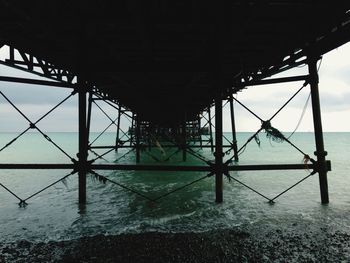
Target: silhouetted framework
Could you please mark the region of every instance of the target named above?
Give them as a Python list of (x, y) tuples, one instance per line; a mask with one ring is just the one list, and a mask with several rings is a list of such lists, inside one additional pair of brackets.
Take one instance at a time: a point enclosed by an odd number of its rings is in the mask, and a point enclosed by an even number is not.
[[(0, 1), (0, 46), (2, 53), (0, 64), (47, 78), (38, 79), (4, 76), (0, 75), (0, 81), (40, 85), (73, 89), (72, 93), (34, 123), (29, 119), (4, 92), (0, 93), (3, 99), (28, 121), (29, 127), (0, 149), (0, 153), (30, 129), (35, 129), (66, 156), (71, 162), (64, 164), (16, 164), (0, 163), (0, 169), (69, 169), (73, 171), (27, 198), (22, 198), (0, 182), (0, 186), (18, 199), (20, 205), (69, 176), (78, 174), (79, 186), (79, 204), (86, 204), (86, 176), (91, 174), (103, 182), (110, 182), (154, 202), (206, 178), (215, 177), (216, 202), (223, 202), (223, 178), (227, 177), (243, 185), (271, 202), (312, 175), (319, 173), (321, 200), (323, 204), (329, 203), (327, 180), (327, 173), (330, 169), (330, 162), (325, 159), (319, 98), (317, 64), (322, 55), (350, 41), (350, 2), (344, 1), (324, 2), (284, 0), (252, 1), (221, 1), (217, 2), (192, 0), (180, 1), (117, 1), (113, 3), (105, 1), (93, 4), (77, 1), (39, 1), (22, 3), (15, 1)], [(306, 85), (310, 84), (316, 147), (316, 161), (272, 126), (271, 122)], [(124, 170), (206, 172), (205, 176), (156, 198), (152, 198), (99, 174), (99, 170)], [(78, 96), (79, 136), (79, 150), (76, 159), (68, 154), (46, 134), (35, 125), (72, 96)], [(304, 85), (269, 119), (265, 120), (233, 96), (249, 86), (302, 81)], [(306, 164), (239, 165), (239, 156), (245, 148), (262, 130), (274, 139), (286, 142), (303, 155)], [(311, 173), (272, 199), (268, 197), (233, 177), (230, 171), (279, 170), (303, 170), (309, 168)], [(236, 117), (234, 111), (234, 101), (262, 122), (261, 127), (245, 142), (240, 147), (236, 137)], [(164, 148), (175, 148), (173, 155), (180, 153), (185, 162), (189, 155), (197, 158), (204, 163), (198, 166), (157, 164), (160, 160), (152, 154), (151, 148), (159, 147)], [(136, 164), (128, 165), (118, 162), (124, 155), (113, 163), (98, 163), (107, 154), (122, 148), (128, 148), (126, 154), (134, 152)], [(98, 110), (111, 122), (93, 141), (90, 135), (93, 110)], [(233, 139), (229, 140), (223, 135), (223, 104), (229, 103)], [(278, 78), (268, 78), (301, 65), (308, 65), (310, 72), (306, 75)], [(115, 142), (109, 146), (94, 144), (111, 126), (116, 128)], [(200, 154), (201, 148), (210, 148), (213, 154), (213, 160), (209, 160)], [(155, 165), (141, 164), (144, 153), (154, 159)], [(107, 113), (101, 105), (106, 104), (114, 110), (114, 117)], [(131, 123), (127, 131), (121, 124), (123, 120)]]

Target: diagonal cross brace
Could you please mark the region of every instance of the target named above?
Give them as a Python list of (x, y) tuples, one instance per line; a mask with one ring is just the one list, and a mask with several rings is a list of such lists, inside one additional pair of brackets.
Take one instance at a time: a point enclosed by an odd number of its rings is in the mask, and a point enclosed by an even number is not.
[[(271, 120), (275, 118), (281, 110), (287, 106), (296, 96), (296, 95), (300, 93), (303, 88), (307, 86), (308, 82), (307, 81), (284, 103), (266, 122), (236, 98), (232, 98), (241, 105), (249, 112), (257, 118), (262, 122), (262, 124), (258, 131), (252, 136), (248, 139), (248, 140), (236, 153), (240, 153), (247, 145), (252, 139), (264, 129), (269, 126), (270, 127), (271, 127), (271, 123), (270, 125)], [(294, 148), (305, 156), (309, 156), (287, 138), (283, 135), (283, 139), (287, 142)], [(226, 163), (228, 163), (232, 162), (232, 161), (235, 156), (232, 156), (231, 158), (226, 161)], [(232, 149), (232, 147), (225, 152), (226, 153)]]
[(75, 162), (75, 159), (73, 158), (57, 144), (46, 134), (39, 129), (36, 125), (38, 123), (46, 117), (62, 104), (72, 96), (76, 93), (74, 91), (68, 96), (51, 109), (45, 114), (41, 117), (35, 122), (34, 123), (15, 105), (1, 90), (0, 93), (11, 106), (24, 118), (29, 122), (29, 127), (22, 132), (16, 137), (10, 141), (10, 142), (0, 149), (0, 152), (6, 148), (8, 147), (29, 130), (31, 129), (35, 129), (48, 141), (52, 144), (71, 160), (73, 162)]

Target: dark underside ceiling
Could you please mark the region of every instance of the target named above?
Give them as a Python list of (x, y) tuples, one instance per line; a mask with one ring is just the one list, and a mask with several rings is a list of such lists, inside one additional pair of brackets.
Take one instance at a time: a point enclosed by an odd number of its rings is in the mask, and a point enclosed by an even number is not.
[(350, 1), (277, 0), (273, 1), (221, 1), (184, 0), (170, 1), (161, 0), (143, 1), (30, 1), (0, 0), (0, 45), (7, 44), (68, 70), (85, 78), (103, 92), (139, 114), (141, 118), (160, 123), (165, 122), (175, 124), (185, 117), (192, 118), (212, 102), (218, 91), (222, 91), (224, 96), (234, 90), (235, 84), (245, 81), (263, 78), (295, 64), (308, 53), (318, 56), (345, 43), (350, 40), (349, 17)]

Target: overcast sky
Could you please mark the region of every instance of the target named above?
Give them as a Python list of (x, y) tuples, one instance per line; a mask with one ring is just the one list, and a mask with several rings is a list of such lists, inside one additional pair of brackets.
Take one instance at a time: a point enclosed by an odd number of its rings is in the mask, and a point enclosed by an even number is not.
[[(350, 131), (350, 43), (324, 55), (319, 71), (320, 79), (320, 89), (323, 124), (324, 131)], [(33, 122), (60, 101), (70, 94), (70, 90), (66, 89), (4, 82), (0, 82), (0, 90), (14, 102)], [(298, 81), (292, 83), (250, 87), (236, 95), (237, 99), (246, 105), (264, 119), (268, 119), (303, 83)], [(77, 131), (77, 100), (76, 96), (69, 100), (37, 125), (45, 131)], [(310, 90), (308, 85), (272, 122), (273, 126), (283, 131), (292, 131), (297, 125)], [(21, 116), (0, 96), (0, 132), (20, 131), (28, 127), (27, 121)], [(237, 131), (254, 131), (259, 128), (261, 122), (236, 103), (235, 108)], [(92, 119), (92, 131), (101, 131), (109, 124), (109, 120), (95, 107)], [(311, 108), (310, 101), (298, 131), (313, 131)], [(0, 65), (0, 76), (17, 76), (33, 78), (32, 75)], [(224, 130), (229, 132), (231, 128), (228, 107), (224, 108)], [(305, 74), (307, 73), (307, 66), (283, 74), (283, 76)], [(103, 107), (114, 117), (118, 114), (109, 107)], [(129, 124), (125, 119), (122, 126), (126, 129)], [(0, 57), (4, 56), (4, 50), (0, 50)], [(111, 127), (110, 131), (115, 131), (115, 127)]]

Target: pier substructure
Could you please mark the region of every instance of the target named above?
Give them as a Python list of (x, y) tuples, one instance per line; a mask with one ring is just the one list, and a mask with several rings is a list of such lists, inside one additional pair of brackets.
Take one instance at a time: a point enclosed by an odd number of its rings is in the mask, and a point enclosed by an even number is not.
[[(0, 164), (0, 169), (72, 169), (70, 173), (37, 192), (26, 198), (21, 198), (7, 187), (0, 182), (0, 186), (20, 201), (20, 205), (27, 204), (26, 201), (71, 175), (78, 173), (79, 191), (79, 204), (86, 204), (86, 175), (91, 174), (97, 176), (100, 182), (113, 182), (112, 180), (95, 172), (101, 170), (117, 171), (126, 170), (200, 172), (205, 172), (206, 175), (159, 197), (146, 197), (150, 201), (154, 202), (170, 194), (207, 178), (215, 178), (215, 199), (217, 203), (223, 202), (223, 176), (243, 185), (266, 199), (271, 203), (288, 191), (314, 174), (319, 173), (321, 200), (323, 204), (329, 203), (327, 180), (327, 173), (330, 169), (330, 162), (325, 160), (326, 153), (324, 149), (318, 86), (318, 77), (316, 64), (318, 56), (309, 56), (307, 62), (309, 69), (309, 75), (269, 79), (263, 79), (267, 76), (260, 76), (235, 83), (233, 89), (216, 89), (215, 93), (207, 105), (203, 105), (202, 111), (207, 111), (208, 117), (207, 123), (210, 131), (210, 145), (195, 145), (198, 141), (193, 131), (197, 130), (200, 136), (200, 122), (195, 114), (187, 119), (179, 120), (176, 125), (169, 127), (156, 126), (156, 130), (164, 137), (170, 134), (170, 140), (163, 139), (167, 144), (161, 147), (178, 148), (175, 154), (181, 152), (196, 157), (203, 162), (202, 165), (191, 166), (165, 165), (123, 164), (118, 162), (123, 156), (112, 163), (94, 163), (116, 148), (131, 148), (126, 154), (136, 149), (136, 161), (140, 162), (140, 149), (144, 146), (144, 142), (150, 141), (152, 123), (148, 120), (141, 119), (137, 113), (132, 112), (132, 116), (127, 114), (116, 100), (112, 100), (104, 93), (100, 91), (94, 86), (93, 93), (88, 89), (92, 86), (83, 79), (77, 76), (77, 83), (72, 83), (70, 78), (65, 82), (61, 80), (51, 81), (0, 76), (0, 81), (61, 87), (74, 89), (70, 95), (59, 103), (34, 123), (0, 90), (0, 95), (20, 114), (28, 121), (29, 127), (1, 148), (0, 153), (11, 145), (20, 137), (31, 129), (36, 129), (47, 140), (71, 160), (71, 163), (63, 164)], [(317, 162), (311, 158), (274, 127), (270, 124), (273, 119), (307, 84), (310, 84), (315, 135)], [(39, 122), (69, 98), (78, 94), (79, 138), (78, 160), (74, 159), (35, 125)], [(231, 95), (248, 86), (261, 85), (287, 82), (304, 81), (303, 86), (269, 119), (263, 119)], [(288, 143), (305, 157), (305, 164), (240, 165), (236, 163), (232, 165), (232, 160), (238, 159), (238, 155), (242, 153), (249, 142), (257, 141), (257, 135), (263, 130), (270, 138)], [(281, 193), (272, 198), (267, 197), (230, 175), (229, 171), (278, 170), (291, 170), (297, 170), (312, 169), (311, 173)], [(91, 120), (92, 102), (106, 115), (108, 115), (94, 101), (101, 100), (118, 110), (118, 118), (114, 120), (107, 116), (111, 122), (110, 126), (114, 124), (122, 135), (117, 134), (116, 144), (109, 146), (92, 146), (93, 142), (89, 144), (88, 140)], [(232, 100), (236, 101), (253, 115), (261, 121), (261, 126), (238, 150), (236, 143), (235, 124)], [(229, 99), (231, 109), (232, 143), (223, 136), (223, 110), (222, 101)], [(215, 163), (191, 148), (203, 148), (215, 148)], [(123, 115), (131, 119), (131, 125), (130, 134), (125, 133), (120, 126), (120, 119)], [(94, 159), (88, 159), (88, 151), (95, 149), (110, 149)], [(214, 103), (215, 107), (215, 146), (212, 139), (212, 118), (210, 110)], [(235, 155), (224, 160), (223, 148), (230, 148), (225, 152), (228, 156), (232, 149)], [(115, 182), (114, 183), (145, 198), (145, 195)], [(223, 138), (228, 141), (231, 145), (223, 145)], [(87, 92), (89, 92), (89, 104), (87, 108)], [(219, 88), (223, 84), (218, 77)], [(121, 142), (123, 136), (129, 138)], [(33, 68), (25, 70), (32, 71), (36, 74)], [(192, 124), (198, 121), (198, 127)], [(69, 72), (61, 72), (71, 76)], [(156, 146), (149, 144), (149, 148)], [(189, 142), (194, 142), (193, 146)], [(106, 131), (108, 126), (102, 133)], [(156, 160), (160, 162), (164, 160)]]
[(316, 145), (316, 151), (313, 153), (317, 156), (317, 160), (319, 179), (321, 199), (322, 204), (328, 204), (329, 202), (328, 186), (327, 177), (327, 167), (325, 158), (327, 154), (324, 148), (323, 132), (322, 127), (321, 110), (320, 106), (319, 91), (318, 82), (319, 84), (317, 65), (317, 58), (312, 55), (308, 57), (309, 59), (308, 63), (310, 79), (311, 98), (312, 104), (312, 108), (314, 128), (315, 141)]

